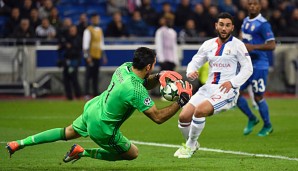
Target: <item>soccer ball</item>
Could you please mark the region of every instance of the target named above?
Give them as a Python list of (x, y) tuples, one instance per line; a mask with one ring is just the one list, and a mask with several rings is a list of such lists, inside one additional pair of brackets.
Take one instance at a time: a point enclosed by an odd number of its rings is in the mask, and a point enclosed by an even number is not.
[[(165, 87), (160, 86), (160, 92), (163, 98), (164, 98), (169, 101), (175, 101), (177, 100), (179, 96), (178, 93), (178, 89), (175, 82), (169, 80), (166, 85)], [(180, 80), (177, 81), (179, 81), (183, 84), (184, 83)]]

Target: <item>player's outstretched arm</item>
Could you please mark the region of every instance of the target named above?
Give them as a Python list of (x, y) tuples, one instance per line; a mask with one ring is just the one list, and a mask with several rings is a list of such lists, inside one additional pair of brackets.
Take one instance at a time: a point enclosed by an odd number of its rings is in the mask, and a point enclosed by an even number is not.
[(163, 123), (173, 116), (174, 116), (176, 112), (186, 104), (187, 104), (190, 99), (190, 98), (192, 95), (192, 85), (190, 84), (186, 81), (184, 86), (183, 87), (181, 82), (178, 82), (176, 83), (177, 85), (179, 97), (178, 100), (169, 106), (162, 109), (157, 109), (157, 107), (155, 105), (153, 106), (149, 109), (145, 111), (144, 110), (144, 114), (150, 118), (153, 121), (158, 124), (162, 124)]

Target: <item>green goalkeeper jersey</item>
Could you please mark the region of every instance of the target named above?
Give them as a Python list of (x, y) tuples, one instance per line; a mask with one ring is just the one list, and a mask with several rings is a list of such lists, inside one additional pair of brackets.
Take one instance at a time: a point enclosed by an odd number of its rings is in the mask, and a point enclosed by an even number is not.
[(142, 112), (152, 107), (154, 103), (150, 97), (147, 90), (143, 85), (145, 80), (138, 77), (132, 70), (132, 62), (128, 62), (123, 64), (117, 68), (113, 75), (109, 86), (107, 90), (103, 92), (100, 96), (100, 107), (102, 111), (100, 113), (100, 117), (102, 121), (106, 121), (115, 126), (120, 126), (128, 118), (129, 118), (134, 111), (136, 109)]

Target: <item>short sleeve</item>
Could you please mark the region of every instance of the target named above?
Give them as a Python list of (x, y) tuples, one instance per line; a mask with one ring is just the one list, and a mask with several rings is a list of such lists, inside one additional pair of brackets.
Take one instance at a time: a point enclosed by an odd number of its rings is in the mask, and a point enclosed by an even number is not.
[(134, 86), (134, 90), (133, 97), (134, 95), (133, 102), (133, 106), (141, 112), (142, 112), (149, 109), (150, 108), (154, 105), (154, 102), (149, 95), (148, 91), (146, 89), (143, 85), (138, 82), (136, 82)]
[(260, 28), (262, 36), (266, 42), (267, 41), (274, 40), (274, 38), (275, 40), (274, 35), (271, 28), (270, 24), (267, 22), (265, 22), (262, 26), (261, 30)]

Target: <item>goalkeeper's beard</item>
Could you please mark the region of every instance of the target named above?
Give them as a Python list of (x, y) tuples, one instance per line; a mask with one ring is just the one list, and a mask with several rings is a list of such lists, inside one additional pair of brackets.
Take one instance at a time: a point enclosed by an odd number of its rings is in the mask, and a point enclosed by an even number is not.
[(149, 71), (145, 76), (144, 79), (147, 79), (149, 77), (150, 73)]

